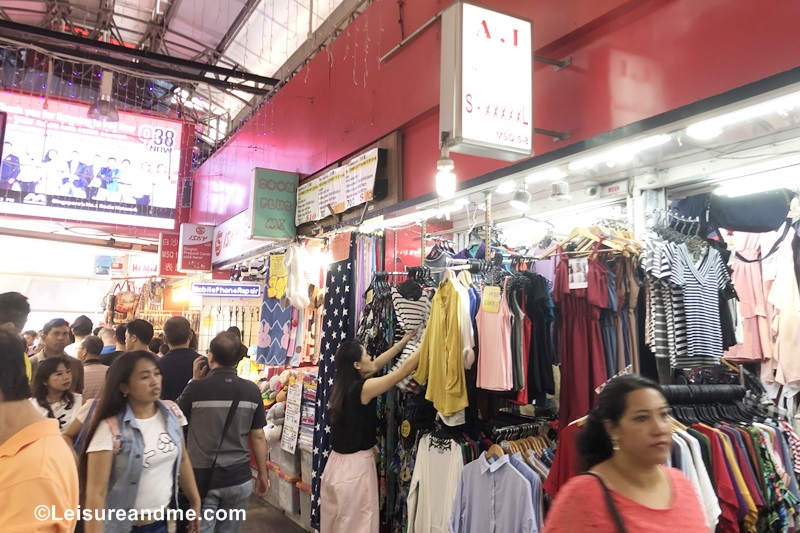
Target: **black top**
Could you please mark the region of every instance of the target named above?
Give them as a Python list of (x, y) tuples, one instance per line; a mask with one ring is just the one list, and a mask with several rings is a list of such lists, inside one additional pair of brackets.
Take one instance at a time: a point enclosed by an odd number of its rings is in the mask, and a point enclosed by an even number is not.
[[(234, 367), (220, 367), (210, 371), (205, 378), (193, 380), (185, 389), (176, 402), (188, 420), (187, 448), (198, 484), (210, 482), (208, 490), (240, 485), (250, 480), (252, 476), (250, 468), (250, 450), (248, 442), (249, 432), (256, 429), (261, 430), (266, 424), (266, 417), (261, 394), (256, 383), (237, 377)], [(213, 474), (209, 482), (209, 471), (220, 443), (221, 434), (229, 410), (234, 399), (238, 399), (237, 414), (229, 428), (219, 452)]]
[(159, 366), (162, 373), (162, 388), (161, 399), (174, 401), (181, 395), (187, 384), (193, 378), (193, 364), (196, 358), (202, 356), (192, 349), (186, 348), (177, 348), (169, 351), (160, 359)]
[(378, 425), (377, 409), (377, 399), (373, 399), (366, 405), (362, 405), (360, 397), (365, 380), (358, 380), (344, 399), (342, 415), (338, 423), (331, 422), (331, 443), (334, 451), (341, 454), (350, 454), (365, 450), (369, 450), (376, 445), (376, 433)]
[(125, 351), (116, 351), (106, 354), (100, 354), (99, 359), (105, 366), (110, 366), (116, 358), (125, 353)]

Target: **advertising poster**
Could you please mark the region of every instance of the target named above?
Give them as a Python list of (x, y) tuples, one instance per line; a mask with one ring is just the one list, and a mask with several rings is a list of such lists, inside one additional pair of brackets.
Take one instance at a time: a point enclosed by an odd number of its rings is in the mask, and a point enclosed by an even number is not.
[(296, 211), (297, 189), (299, 175), (295, 173), (288, 173), (259, 168), (255, 168), (254, 173), (250, 212), (252, 217), (251, 227), (251, 235), (247, 235), (248, 238), (282, 240), (294, 238), (296, 233), (295, 220)]
[(46, 101), (41, 98), (3, 92), (0, 96), (0, 111), (6, 112), (8, 117), (0, 164), (0, 213), (168, 229), (173, 229), (178, 190), (182, 123), (149, 116), (119, 113), (119, 122), (101, 122), (87, 118), (88, 106), (53, 100)]
[(213, 226), (190, 224), (185, 223), (181, 224), (178, 257), (177, 270), (184, 272), (211, 272), (212, 268), (213, 238)]

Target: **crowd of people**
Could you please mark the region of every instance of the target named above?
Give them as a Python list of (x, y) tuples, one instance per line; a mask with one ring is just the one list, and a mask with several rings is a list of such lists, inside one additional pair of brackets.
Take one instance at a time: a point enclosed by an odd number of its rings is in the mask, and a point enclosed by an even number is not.
[[(263, 496), (269, 488), (266, 467), (267, 445), (263, 430), (266, 419), (258, 386), (237, 376), (236, 367), (242, 355), (241, 336), (234, 327), (213, 337), (205, 357), (197, 352), (197, 337), (187, 319), (178, 315), (164, 322), (162, 337), (155, 337), (153, 325), (140, 318), (118, 326), (94, 328), (90, 318), (81, 315), (71, 324), (59, 317), (48, 321), (40, 332), (24, 331), (30, 309), (27, 298), (18, 292), (0, 294), (0, 503), (0, 523), (4, 532), (62, 531), (160, 533), (167, 532), (166, 509), (193, 510), (177, 523), (178, 531), (239, 531), (243, 515), (229, 511), (245, 510), (253, 490)], [(251, 452), (259, 469), (254, 483), (250, 468)]]

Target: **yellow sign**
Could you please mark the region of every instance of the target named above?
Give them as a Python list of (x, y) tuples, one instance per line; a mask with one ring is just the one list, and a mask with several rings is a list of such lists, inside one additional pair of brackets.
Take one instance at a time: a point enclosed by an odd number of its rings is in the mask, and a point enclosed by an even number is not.
[(404, 420), (401, 425), (400, 432), (403, 438), (408, 438), (411, 432), (411, 425), (409, 421), (408, 420)]
[(494, 286), (486, 286), (483, 292), (482, 303), (482, 307), (485, 312), (498, 313), (500, 309), (501, 292), (500, 287)]
[(275, 254), (269, 256), (269, 274), (267, 296), (278, 299), (282, 298), (286, 289), (288, 274), (284, 261), (284, 254)]
[(270, 277), (286, 277), (288, 274), (286, 267), (284, 263), (284, 254), (274, 254), (269, 256), (270, 257), (269, 272)]

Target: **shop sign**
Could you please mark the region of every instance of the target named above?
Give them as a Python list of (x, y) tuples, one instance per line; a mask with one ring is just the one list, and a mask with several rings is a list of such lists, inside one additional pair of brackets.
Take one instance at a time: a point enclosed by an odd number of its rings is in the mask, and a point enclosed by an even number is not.
[(128, 276), (137, 278), (150, 277), (158, 276), (158, 260), (150, 256), (130, 255), (128, 257)]
[(158, 267), (158, 276), (163, 277), (183, 277), (186, 275), (178, 270), (178, 255), (180, 236), (179, 232), (161, 232), (159, 238)]
[(226, 261), (259, 247), (265, 244), (261, 241), (250, 240), (247, 236), (251, 234), (250, 225), (252, 218), (248, 209), (231, 218), (214, 229), (213, 236), (213, 263), (218, 264)]
[(247, 238), (278, 240), (285, 240), (294, 238), (296, 234), (295, 224), (297, 195), (298, 174), (256, 168), (254, 171), (250, 210), (251, 216), (250, 232)]
[(177, 269), (182, 272), (211, 272), (212, 268), (213, 240), (213, 234), (214, 226), (201, 225), (185, 223), (181, 224), (179, 244)]
[(386, 149), (374, 148), (354, 158), (347, 164), (332, 170), (299, 186), (297, 192), (297, 210), (295, 222), (298, 225), (323, 219), (332, 214), (341, 214), (347, 210), (375, 199), (375, 185), (381, 163), (385, 166)]
[(442, 16), (442, 34), (440, 88), (440, 135), (447, 133), (451, 151), (509, 161), (516, 161), (533, 155), (533, 123), (532, 26), (530, 21), (514, 17), (475, 5), (460, 2), (451, 6)]
[(191, 292), (197, 295), (219, 297), (257, 298), (261, 296), (261, 286), (257, 283), (224, 283), (202, 282), (194, 282), (191, 286)]

